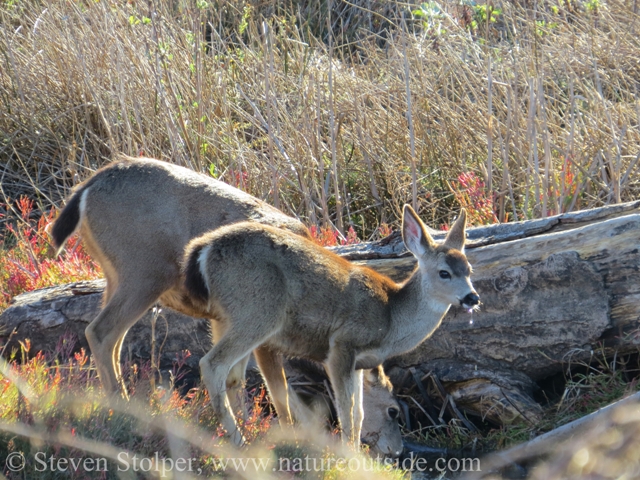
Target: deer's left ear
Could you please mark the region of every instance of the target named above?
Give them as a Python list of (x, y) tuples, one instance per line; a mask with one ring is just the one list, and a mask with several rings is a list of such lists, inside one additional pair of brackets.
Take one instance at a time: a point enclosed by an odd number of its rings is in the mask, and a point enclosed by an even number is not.
[(460, 214), (458, 218), (450, 230), (446, 237), (444, 244), (452, 248), (462, 251), (464, 250), (466, 231), (465, 233), (466, 221), (466, 211), (463, 207), (460, 212)]
[(382, 379), (385, 379), (385, 374), (381, 365), (374, 368), (364, 370), (364, 377), (365, 383), (368, 383), (370, 385), (378, 385), (382, 383)]

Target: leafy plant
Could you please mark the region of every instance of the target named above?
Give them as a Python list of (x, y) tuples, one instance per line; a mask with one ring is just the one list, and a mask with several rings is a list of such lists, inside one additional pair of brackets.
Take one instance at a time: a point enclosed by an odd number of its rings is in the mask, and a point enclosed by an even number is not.
[(242, 35), (244, 34), (248, 26), (248, 23), (251, 16), (251, 13), (252, 9), (250, 5), (245, 5), (243, 9), (243, 12), (240, 24), (239, 23), (238, 30), (239, 34)]
[(495, 7), (490, 4), (487, 3), (483, 4), (479, 4), (473, 5), (474, 14), (476, 23), (475, 22), (474, 26), (475, 27), (482, 25), (486, 23), (495, 23), (502, 12), (502, 9)]
[(13, 296), (28, 291), (53, 285), (75, 281), (99, 278), (102, 272), (85, 251), (76, 235), (67, 242), (66, 253), (53, 259), (53, 250), (49, 242), (46, 227), (53, 220), (54, 210), (40, 216), (38, 220), (33, 220), (33, 201), (23, 196), (16, 203), (20, 218), (8, 224), (5, 233), (0, 239), (0, 311), (6, 307)]
[(427, 35), (435, 35), (437, 36), (446, 33), (446, 30), (441, 26), (446, 17), (445, 13), (441, 6), (433, 0), (428, 2), (423, 2), (420, 7), (411, 11), (413, 17), (420, 19), (424, 30)]
[(499, 222), (495, 213), (492, 194), (487, 192), (483, 181), (472, 172), (467, 172), (460, 174), (452, 186), (452, 191), (456, 200), (461, 206), (467, 210), (468, 222), (473, 225), (485, 225)]
[(343, 237), (338, 231), (330, 227), (323, 227), (311, 226), (309, 230), (312, 236), (312, 240), (322, 246), (329, 247), (327, 246), (349, 245), (356, 244), (360, 242), (353, 226), (350, 226), (347, 232), (347, 236)]

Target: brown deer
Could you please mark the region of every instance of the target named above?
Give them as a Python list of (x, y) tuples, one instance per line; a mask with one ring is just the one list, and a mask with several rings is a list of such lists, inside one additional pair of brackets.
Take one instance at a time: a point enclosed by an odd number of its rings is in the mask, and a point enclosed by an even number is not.
[(88, 252), (101, 266), (107, 281), (104, 297), (104, 307), (85, 332), (101, 380), (107, 392), (121, 391), (126, 396), (119, 361), (122, 342), (129, 328), (157, 301), (191, 316), (206, 317), (208, 313), (191, 302), (184, 292), (180, 275), (180, 266), (185, 247), (191, 239), (223, 225), (250, 220), (286, 229), (308, 238), (309, 232), (303, 224), (265, 203), (233, 187), (185, 168), (156, 160), (123, 157), (99, 171), (77, 188), (52, 226), (50, 232), (55, 247), (60, 250), (68, 238), (78, 229)]
[[(369, 454), (373, 456), (397, 457), (402, 453), (403, 447), (402, 437), (399, 426), (400, 407), (393, 393), (393, 387), (382, 366), (365, 371), (363, 377), (363, 406), (364, 414), (361, 435), (362, 442), (369, 446)], [(314, 396), (311, 401), (311, 406), (319, 419), (332, 417), (329, 405), (326, 401)], [(297, 400), (301, 397), (293, 397)], [(299, 358), (296, 363), (300, 363)]]
[[(464, 254), (466, 211), (462, 211), (442, 245), (436, 245), (422, 222), (410, 206), (404, 206), (402, 231), (405, 244), (419, 262), (408, 281), (398, 284), (368, 268), (354, 265), (302, 236), (269, 226), (245, 222), (223, 227), (191, 241), (187, 247), (184, 260), (185, 286), (191, 297), (222, 324), (223, 334), (212, 350), (201, 359), (200, 364), (203, 380), (209, 391), (213, 408), (234, 443), (242, 444), (244, 440), (236, 425), (225, 391), (225, 382), (231, 368), (252, 351), (259, 356), (273, 357), (273, 352), (310, 359), (324, 364), (335, 394), (336, 408), (344, 439), (359, 447), (362, 422), (363, 369), (374, 368), (388, 358), (411, 350), (433, 333), (452, 303), (473, 309), (480, 301), (470, 281), (471, 269)], [(268, 384), (282, 373), (280, 365), (272, 362), (264, 366), (258, 362), (270, 392), (279, 388)], [(280, 410), (287, 412), (286, 404)]]
[[(361, 437), (363, 443), (369, 446), (371, 454), (396, 458), (403, 452), (403, 442), (399, 424), (400, 409), (393, 392), (393, 387), (382, 366), (364, 371), (363, 396), (363, 410), (364, 414)], [(305, 401), (288, 385), (279, 385), (276, 378), (274, 391), (268, 390), (275, 405), (278, 416), (282, 416), (282, 411), (288, 407), (293, 419), (307, 425), (312, 425), (320, 421), (329, 419), (331, 415), (329, 406), (317, 398)], [(246, 356), (231, 369), (226, 381), (226, 392), (232, 411), (240, 414), (245, 421), (248, 417), (244, 393), (245, 371), (250, 356)], [(212, 321), (212, 331), (215, 343), (222, 337), (219, 321)]]
[[(50, 230), (54, 245), (60, 252), (66, 240), (78, 229), (87, 250), (100, 265), (107, 280), (103, 309), (86, 329), (86, 336), (91, 349), (99, 376), (107, 392), (127, 393), (121, 378), (120, 353), (123, 340), (129, 328), (157, 301), (191, 316), (208, 317), (210, 313), (190, 300), (183, 289), (180, 268), (186, 244), (193, 238), (221, 226), (247, 220), (264, 223), (308, 237), (309, 233), (303, 224), (254, 197), (223, 183), (183, 167), (151, 159), (135, 159), (122, 156), (78, 186)], [(228, 381), (228, 387), (236, 399), (243, 383), (248, 356), (232, 367)], [(278, 414), (287, 415), (282, 409), (287, 403), (288, 388), (272, 380), (276, 392), (271, 392)], [(288, 400), (293, 411), (292, 417), (303, 420), (311, 414), (292, 393)], [(270, 369), (276, 371), (282, 360), (270, 351), (262, 354), (262, 362), (274, 361)], [(396, 436), (385, 442), (398, 447), (399, 428)], [(218, 324), (215, 320), (212, 324), (215, 339)], [(379, 412), (371, 412), (371, 419), (380, 418)]]

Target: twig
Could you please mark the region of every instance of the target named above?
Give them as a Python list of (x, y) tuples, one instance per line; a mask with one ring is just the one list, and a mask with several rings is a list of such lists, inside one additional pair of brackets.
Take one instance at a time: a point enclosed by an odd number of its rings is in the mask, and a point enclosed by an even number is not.
[(410, 367), (408, 370), (413, 378), (419, 390), (424, 402), (425, 402), (429, 411), (430, 415), (426, 414), (430, 419), (435, 426), (437, 422), (434, 422), (433, 418), (438, 418), (436, 410), (421, 380), (418, 376), (416, 371), (414, 367)]
[[(431, 421), (432, 425), (437, 426), (438, 423), (436, 422), (432, 416), (427, 413), (420, 403), (414, 398), (410, 396), (407, 397), (423, 412), (423, 414)], [(438, 418), (439, 417), (434, 417), (436, 418)], [(442, 421), (441, 424), (443, 424)]]

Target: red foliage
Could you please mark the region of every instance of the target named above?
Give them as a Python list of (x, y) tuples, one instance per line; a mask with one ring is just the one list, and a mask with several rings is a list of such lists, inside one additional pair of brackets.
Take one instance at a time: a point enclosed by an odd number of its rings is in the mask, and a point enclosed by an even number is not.
[(377, 230), (377, 234), (379, 239), (382, 239), (388, 237), (393, 231), (391, 227), (387, 224), (385, 223), (381, 223), (383, 224), (380, 224)]
[(343, 245), (350, 245), (360, 243), (360, 241), (355, 230), (352, 226), (349, 227), (346, 237), (342, 236), (338, 231), (333, 229), (330, 227), (323, 227), (311, 226), (310, 231), (313, 241), (320, 245), (325, 247)]
[(66, 254), (53, 258), (53, 250), (49, 242), (46, 227), (54, 218), (54, 210), (42, 215), (37, 221), (32, 219), (33, 202), (26, 197), (22, 197), (15, 203), (21, 218), (16, 222), (7, 225), (5, 234), (0, 239), (0, 310), (6, 307), (12, 297), (24, 292), (61, 283), (98, 278), (100, 274), (99, 268), (84, 250), (77, 236), (72, 237), (68, 242)]
[(499, 222), (495, 214), (493, 198), (492, 194), (486, 192), (484, 182), (472, 172), (467, 172), (459, 175), (453, 186), (453, 193), (460, 206), (467, 210), (467, 221), (472, 225), (485, 225)]
[[(557, 199), (560, 204), (558, 212), (554, 207), (549, 208), (548, 215), (552, 215), (567, 212), (571, 205), (575, 196), (578, 192), (579, 179), (575, 172), (575, 167), (572, 168), (571, 157), (566, 157), (561, 167), (560, 171), (554, 174), (556, 187), (551, 184), (548, 189), (547, 195), (549, 199)], [(574, 208), (579, 209), (579, 196), (574, 205)], [(540, 202), (542, 202), (542, 195), (540, 195)]]

